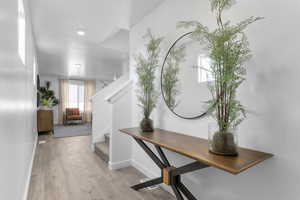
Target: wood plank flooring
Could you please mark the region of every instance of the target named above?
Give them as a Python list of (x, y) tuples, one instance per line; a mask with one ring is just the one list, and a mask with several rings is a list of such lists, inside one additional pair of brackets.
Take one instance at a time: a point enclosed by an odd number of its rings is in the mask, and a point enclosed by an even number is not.
[(39, 144), (37, 150), (34, 163), (29, 193), (28, 200), (175, 200), (173, 196), (160, 188), (149, 191), (143, 191), (137, 192), (131, 189), (130, 186), (138, 183), (140, 179), (145, 177), (138, 171), (131, 167), (115, 171), (110, 171), (105, 164), (90, 148), (91, 136), (74, 137), (54, 139), (50, 136), (40, 136), (39, 140), (46, 140), (46, 144)]

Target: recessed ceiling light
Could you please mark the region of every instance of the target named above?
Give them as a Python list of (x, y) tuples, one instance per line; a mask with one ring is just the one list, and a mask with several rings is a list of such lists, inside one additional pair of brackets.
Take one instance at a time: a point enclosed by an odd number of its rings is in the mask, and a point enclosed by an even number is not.
[(83, 36), (85, 35), (85, 31), (81, 30), (78, 30), (77, 33), (78, 35)]
[(79, 64), (76, 64), (74, 66), (77, 68), (79, 68), (83, 65)]

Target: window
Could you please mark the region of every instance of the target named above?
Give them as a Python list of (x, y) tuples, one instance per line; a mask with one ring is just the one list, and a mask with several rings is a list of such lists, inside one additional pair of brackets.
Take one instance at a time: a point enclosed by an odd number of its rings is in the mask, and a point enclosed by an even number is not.
[(82, 81), (77, 81), (71, 80), (69, 83), (69, 107), (72, 108), (78, 108), (81, 110), (79, 111), (84, 111), (84, 82)]
[(211, 62), (210, 58), (202, 54), (198, 56), (198, 82), (201, 83), (206, 82), (213, 81), (213, 78), (211, 72)]
[(26, 49), (25, 51), (26, 41), (26, 28), (25, 13), (23, 0), (18, 0), (18, 53), (24, 65), (25, 65), (25, 57)]

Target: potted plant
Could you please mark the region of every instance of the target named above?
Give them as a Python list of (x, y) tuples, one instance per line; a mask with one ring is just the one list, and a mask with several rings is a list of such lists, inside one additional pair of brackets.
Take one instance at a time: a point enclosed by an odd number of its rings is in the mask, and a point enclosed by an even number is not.
[(211, 31), (205, 26), (196, 21), (186, 22), (180, 22), (177, 26), (187, 28), (194, 27), (192, 38), (207, 46), (209, 52), (209, 56), (211, 60), (211, 74), (214, 80), (208, 85), (212, 95), (212, 99), (208, 103), (211, 109), (211, 112), (216, 120), (216, 126), (210, 128), (209, 145), (209, 151), (216, 154), (234, 156), (238, 155), (237, 148), (236, 129), (246, 116), (245, 110), (242, 104), (237, 100), (236, 95), (237, 89), (245, 79), (246, 69), (244, 65), (246, 61), (250, 59), (251, 55), (247, 38), (244, 32), (245, 28), (250, 24), (263, 18), (259, 17), (250, 17), (240, 23), (233, 25), (228, 21), (224, 22), (222, 14), (224, 10), (231, 8), (235, 4), (235, 0), (210, 0), (212, 12), (216, 15), (217, 27), (215, 30)]
[(40, 87), (38, 90), (38, 91), (40, 95), (40, 103), (41, 107), (39, 108), (46, 110), (51, 109), (59, 104), (59, 100), (55, 97), (55, 94), (53, 90), (50, 90), (50, 84), (51, 84), (48, 80), (46, 83), (46, 87)]
[(139, 54), (135, 56), (136, 64), (136, 71), (138, 79), (138, 88), (137, 93), (138, 105), (142, 108), (143, 112), (143, 119), (140, 123), (140, 127), (143, 132), (153, 132), (153, 121), (149, 118), (152, 112), (156, 105), (156, 102), (159, 94), (155, 86), (155, 79), (156, 71), (159, 65), (159, 61), (158, 59), (160, 52), (160, 45), (163, 39), (164, 38), (160, 37), (156, 38), (149, 29), (144, 38), (149, 40), (146, 46), (146, 54), (139, 53)]

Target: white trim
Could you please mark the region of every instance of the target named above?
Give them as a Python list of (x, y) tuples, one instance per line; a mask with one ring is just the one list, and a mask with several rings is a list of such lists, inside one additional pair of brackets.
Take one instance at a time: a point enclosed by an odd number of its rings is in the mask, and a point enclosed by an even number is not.
[(95, 101), (95, 97), (96, 99), (99, 95), (101, 98), (102, 99), (103, 94), (105, 94), (113, 89), (117, 87), (121, 84), (129, 80), (129, 73), (127, 73), (125, 74), (120, 77), (115, 81), (114, 81), (101, 90), (99, 91), (92, 97), (91, 98), (92, 101)]
[(129, 91), (132, 87), (132, 80), (130, 80), (126, 82), (120, 87), (111, 94), (106, 97), (105, 100), (106, 101), (110, 103), (113, 103), (118, 99), (124, 94), (126, 94), (128, 90)]
[(131, 160), (124, 160), (126, 161), (117, 162), (113, 163), (109, 161), (109, 169), (112, 170), (116, 170), (128, 167), (132, 166), (131, 165)]
[(38, 141), (38, 135), (36, 135), (33, 149), (31, 160), (29, 165), (29, 169), (27, 178), (25, 184), (25, 188), (23, 198), (23, 200), (27, 200), (29, 191), (30, 184), (32, 173), (33, 165), (36, 152), (37, 145)]

